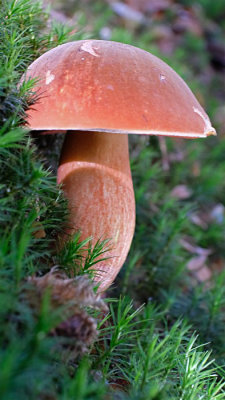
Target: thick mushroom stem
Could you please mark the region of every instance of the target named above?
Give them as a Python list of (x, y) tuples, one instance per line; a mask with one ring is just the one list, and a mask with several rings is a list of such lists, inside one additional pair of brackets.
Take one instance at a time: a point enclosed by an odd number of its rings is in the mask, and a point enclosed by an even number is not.
[(111, 239), (111, 250), (105, 254), (109, 259), (96, 264), (96, 282), (100, 282), (99, 291), (103, 291), (110, 286), (121, 268), (127, 256), (133, 238), (135, 223), (135, 201), (129, 161), (128, 140), (128, 135), (97, 132), (77, 132), (69, 131), (67, 135), (62, 150), (60, 164), (58, 170), (58, 182), (63, 184), (65, 194), (69, 201), (70, 215), (68, 233), (73, 233), (80, 229), (82, 239), (93, 236), (93, 244), (99, 239)]

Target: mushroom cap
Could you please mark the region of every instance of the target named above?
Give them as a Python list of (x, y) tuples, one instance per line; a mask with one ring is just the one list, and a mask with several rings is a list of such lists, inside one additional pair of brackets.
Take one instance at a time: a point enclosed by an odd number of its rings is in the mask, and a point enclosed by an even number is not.
[(173, 136), (193, 138), (198, 137), (204, 137), (215, 134), (215, 130), (211, 125), (210, 120), (189, 88), (176, 72), (160, 59), (148, 52), (129, 45), (110, 41), (94, 40), (82, 40), (61, 45), (45, 53), (30, 65), (25, 78), (39, 78), (35, 90), (40, 96), (39, 100), (28, 112), (28, 124), (32, 130), (70, 130), (108, 132), (115, 133), (147, 134)]

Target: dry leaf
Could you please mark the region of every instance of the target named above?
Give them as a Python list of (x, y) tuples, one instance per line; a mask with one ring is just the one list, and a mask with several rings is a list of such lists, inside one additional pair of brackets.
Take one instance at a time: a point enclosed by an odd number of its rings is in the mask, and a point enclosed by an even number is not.
[(200, 270), (196, 271), (195, 274), (196, 278), (201, 282), (203, 282), (207, 281), (211, 278), (212, 274), (210, 270), (207, 266), (203, 266)]
[(193, 243), (193, 241), (191, 237), (186, 236), (182, 238), (181, 237), (180, 242), (181, 246), (190, 253), (193, 254), (195, 254), (207, 256), (211, 254), (212, 254), (213, 251), (211, 249), (207, 249), (200, 247)]
[(198, 256), (192, 257), (187, 264), (187, 268), (191, 271), (195, 271), (203, 267), (207, 259), (207, 255), (200, 255)]
[(208, 224), (204, 217), (202, 217), (204, 216), (197, 213), (191, 213), (189, 216), (189, 220), (194, 224), (200, 227), (205, 230), (206, 229), (208, 228)]
[(128, 391), (130, 385), (128, 380), (122, 379), (123, 378), (119, 378), (114, 381), (109, 383), (110, 388), (114, 390), (112, 391), (119, 391), (125, 393)]
[(171, 191), (170, 195), (175, 198), (182, 200), (189, 198), (192, 194), (192, 190), (185, 185), (178, 185)]
[(39, 221), (35, 221), (32, 225), (33, 229), (34, 229), (32, 235), (33, 233), (33, 235), (36, 239), (40, 239), (46, 237), (46, 233), (43, 226)]
[(106, 26), (104, 27), (102, 27), (99, 32), (100, 38), (103, 40), (110, 40), (112, 35), (112, 31), (111, 28), (110, 28)]
[(158, 24), (154, 26), (153, 26), (151, 30), (152, 35), (154, 39), (154, 40), (159, 48), (164, 54), (168, 54), (168, 55), (172, 54), (174, 50), (176, 45), (176, 41), (173, 33), (170, 26), (167, 26), (162, 24)]
[(164, 11), (170, 7), (173, 1), (174, 0), (127, 0), (126, 2), (132, 7), (137, 10), (139, 10), (144, 13), (155, 14), (159, 12)]
[(128, 20), (141, 24), (145, 22), (145, 18), (144, 14), (128, 5), (124, 3), (120, 2), (113, 2), (110, 4), (112, 9), (117, 15), (126, 20)]
[(224, 208), (223, 204), (218, 204), (211, 210), (210, 214), (211, 220), (217, 222), (218, 224), (222, 224), (224, 222), (225, 212), (225, 206)]
[(180, 162), (184, 160), (186, 155), (184, 150), (178, 150), (175, 152), (171, 152), (169, 155), (169, 160), (172, 164), (172, 162), (178, 163), (176, 162)]

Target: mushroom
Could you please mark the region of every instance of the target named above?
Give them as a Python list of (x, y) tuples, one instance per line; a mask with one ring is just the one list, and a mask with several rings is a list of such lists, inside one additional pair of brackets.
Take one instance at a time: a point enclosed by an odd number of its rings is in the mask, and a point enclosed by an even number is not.
[(128, 134), (159, 135), (192, 138), (201, 138), (216, 134), (208, 117), (184, 81), (166, 64), (158, 58), (147, 52), (129, 45), (115, 42), (96, 40), (82, 40), (61, 45), (45, 53), (30, 65), (27, 74), (27, 78), (39, 77), (36, 91), (41, 94), (39, 102), (28, 113), (28, 122), (31, 130), (40, 130), (46, 133), (67, 132), (61, 155), (58, 171), (58, 182), (62, 184), (69, 203), (70, 215), (69, 234), (81, 230), (81, 239), (92, 236), (94, 242), (101, 238), (111, 238), (112, 247), (108, 254), (110, 258), (96, 265), (96, 280), (99, 284), (99, 291), (103, 291), (111, 285), (126, 259), (133, 238), (135, 223), (135, 202), (129, 161), (128, 142)]

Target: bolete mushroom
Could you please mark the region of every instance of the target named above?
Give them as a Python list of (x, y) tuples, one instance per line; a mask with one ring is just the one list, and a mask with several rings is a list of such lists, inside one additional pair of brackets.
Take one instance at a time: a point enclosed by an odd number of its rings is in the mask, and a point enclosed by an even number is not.
[(39, 102), (28, 113), (28, 121), (31, 129), (50, 132), (67, 132), (58, 169), (58, 182), (63, 184), (63, 188), (68, 199), (70, 211), (70, 224), (69, 233), (80, 230), (82, 239), (91, 236), (95, 242), (101, 238), (112, 238), (112, 248), (109, 254), (110, 258), (97, 264), (96, 281), (100, 282), (99, 291), (103, 291), (110, 286), (126, 259), (133, 236), (135, 224), (135, 204), (128, 152), (128, 134), (159, 135), (192, 138), (203, 138), (216, 133), (208, 117), (186, 84), (171, 68), (158, 58), (145, 51), (126, 44), (107, 41), (91, 40), (82, 40), (61, 45), (45, 53), (30, 65), (26, 76), (31, 78), (38, 77), (39, 81), (36, 91), (41, 94)]

